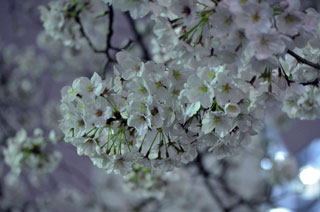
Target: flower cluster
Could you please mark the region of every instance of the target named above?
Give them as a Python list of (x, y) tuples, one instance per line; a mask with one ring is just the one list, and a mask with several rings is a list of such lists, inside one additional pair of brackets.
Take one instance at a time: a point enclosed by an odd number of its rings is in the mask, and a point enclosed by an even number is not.
[[(48, 5), (39, 7), (41, 15), (41, 20), (46, 33), (52, 37), (56, 40), (62, 41), (65, 46), (80, 48), (80, 44), (83, 43), (83, 33), (87, 33), (83, 31), (82, 25), (88, 23), (84, 23), (79, 19), (86, 17), (87, 21), (96, 22), (97, 20), (92, 19), (88, 18), (89, 14), (94, 13), (100, 13), (104, 9), (103, 4), (100, 0), (87, 1), (87, 0), (60, 0), (56, 1), (51, 1)], [(99, 24), (95, 23), (97, 24), (96, 28), (101, 28)]]
[[(104, 81), (95, 73), (91, 79), (83, 77), (75, 80), (72, 85), (65, 87), (62, 91), (62, 101), (61, 110), (65, 115), (61, 123), (61, 128), (64, 132), (66, 141), (76, 145), (79, 154), (84, 154), (90, 157), (98, 166), (111, 170), (116, 170), (124, 174), (131, 172), (133, 164), (138, 164), (144, 167), (162, 167), (169, 169), (173, 166), (192, 161), (197, 156), (197, 147), (204, 145), (208, 146), (216, 151), (217, 156), (223, 156), (229, 154), (236, 148), (249, 141), (251, 136), (258, 132), (262, 117), (250, 103), (249, 97), (236, 86), (225, 80), (226, 75), (232, 77), (232, 71), (220, 66), (214, 68), (200, 67), (196, 68), (195, 64), (171, 64), (166, 66), (152, 62), (145, 63), (127, 52), (123, 51), (117, 54), (118, 64), (115, 68), (115, 78)], [(214, 95), (213, 89), (217, 89)]]
[[(34, 82), (39, 83), (40, 79), (40, 75), (47, 69), (48, 63), (47, 58), (40, 54), (37, 54), (35, 48), (31, 47), (27, 47), (23, 49), (18, 49), (17, 45), (11, 44), (3, 48), (1, 55), (1, 58), (3, 62), (3, 76), (7, 76), (8, 80), (1, 84), (1, 89), (0, 94), (2, 97), (14, 102), (18, 101), (31, 102), (38, 100), (39, 92)], [(9, 73), (8, 69), (12, 69)]]
[[(303, 64), (298, 63), (298, 61), (290, 56), (286, 56), (285, 60), (281, 60), (282, 66), (292, 80), (301, 83), (299, 84), (293, 84), (288, 90), (284, 98), (284, 102), (282, 107), (283, 111), (287, 113), (290, 118), (299, 118), (305, 120), (310, 120), (317, 119), (320, 115), (320, 90), (317, 85), (319, 81), (319, 70), (316, 69)], [(308, 44), (305, 48), (301, 49), (295, 49), (295, 52), (312, 62), (318, 63), (320, 50), (317, 46), (312, 44), (312, 43), (320, 41), (318, 37), (311, 40), (310, 44)], [(311, 84), (307, 87), (306, 84)]]
[[(318, 74), (315, 70), (293, 65), (296, 61), (288, 59), (284, 56), (290, 49), (307, 48), (308, 43), (318, 38), (317, 29), (320, 15), (313, 10), (300, 11), (300, 1), (288, 0), (272, 4), (268, 1), (249, 0), (245, 1), (234, 1), (228, 0), (199, 2), (194, 0), (162, 1), (138, 1), (128, 4), (128, 1), (106, 2), (115, 6), (126, 5), (123, 10), (135, 11), (133, 17), (146, 15), (142, 5), (150, 4), (150, 9), (153, 13), (152, 18), (155, 22), (154, 33), (161, 49), (168, 54), (170, 59), (156, 63), (152, 61), (144, 62), (134, 55), (122, 50), (116, 55), (117, 63), (114, 67), (114, 77), (103, 80), (95, 73), (91, 79), (83, 77), (76, 79), (71, 86), (65, 87), (62, 91), (62, 113), (65, 114), (60, 127), (64, 132), (66, 141), (76, 146), (79, 154), (84, 154), (90, 157), (95, 164), (110, 171), (120, 172), (124, 175), (132, 172), (133, 167), (138, 166), (168, 170), (191, 161), (197, 156), (197, 147), (206, 146), (218, 158), (230, 155), (249, 143), (252, 136), (260, 132), (265, 110), (268, 106), (284, 102), (284, 109), (298, 95), (296, 85), (290, 86), (292, 82), (304, 84), (303, 80), (317, 80)], [(315, 95), (319, 90), (307, 85), (304, 97), (299, 96), (298, 109), (292, 108), (286, 109), (298, 116), (303, 113), (309, 118), (313, 118), (319, 114), (319, 109), (310, 102), (309, 94)], [(286, 70), (281, 64), (286, 63), (290, 70)]]
[[(279, 151), (278, 143), (274, 144), (268, 142), (268, 149), (260, 148), (266, 144), (265, 137), (261, 138), (257, 136), (255, 142), (252, 142), (247, 150), (256, 154), (248, 154), (248, 152), (244, 151), (235, 157), (230, 157), (223, 160), (218, 160), (211, 154), (204, 154), (202, 151), (202, 161), (203, 169), (208, 171), (208, 179), (202, 178), (197, 163), (193, 163), (189, 166), (182, 169), (176, 169), (171, 172), (152, 172), (152, 170), (138, 166), (134, 166), (133, 173), (126, 179), (120, 178), (116, 175), (112, 174), (107, 174), (99, 169), (95, 169), (92, 181), (92, 190), (86, 193), (68, 190), (64, 187), (61, 193), (48, 196), (42, 196), (36, 200), (42, 210), (54, 211), (56, 208), (57, 201), (62, 208), (72, 210), (86, 210), (105, 211), (106, 209), (117, 211), (131, 211), (139, 209), (143, 211), (183, 211), (187, 209), (191, 211), (222, 211), (223, 205), (227, 208), (230, 204), (235, 211), (252, 211), (248, 208), (251, 200), (256, 202), (254, 211), (266, 211), (270, 206), (264, 201), (266, 189), (269, 185), (278, 182), (287, 184), (297, 177), (297, 168), (294, 160), (292, 158), (279, 154), (285, 152), (271, 152), (277, 154), (274, 156), (268, 154), (269, 149), (274, 147), (274, 151)], [(219, 199), (212, 198), (207, 182), (216, 187), (214, 192), (222, 198)], [(243, 202), (237, 203), (239, 197), (243, 198)], [(175, 198), (181, 194), (185, 198)], [(278, 196), (272, 192), (271, 197)], [(247, 175), (250, 170), (251, 176)], [(223, 200), (222, 203), (216, 202)]]
[[(63, 40), (65, 45), (69, 46), (73, 46), (75, 38), (80, 38), (79, 30), (79, 26), (72, 20), (71, 15), (76, 16), (76, 12), (72, 7), (76, 6), (70, 2), (58, 1), (54, 1), (49, 3), (47, 7), (42, 6), (39, 8), (41, 13), (41, 20), (43, 21), (46, 32), (54, 38), (58, 40)], [(69, 8), (72, 9), (70, 14), (68, 14)]]
[(28, 137), (26, 131), (23, 129), (16, 134), (16, 136), (7, 140), (7, 147), (3, 149), (4, 159), (7, 165), (11, 167), (12, 173), (19, 175), (22, 170), (26, 170), (31, 173), (40, 175), (49, 173), (53, 171), (58, 165), (62, 157), (61, 153), (56, 151), (54, 152), (48, 150), (47, 145), (48, 142), (56, 142), (56, 137), (54, 131), (51, 131), (48, 138), (44, 137), (44, 135), (41, 129), (35, 129), (33, 137)]
[[(297, 47), (301, 48), (305, 46), (310, 39), (316, 36), (319, 17), (318, 13), (312, 9), (304, 11), (300, 11), (300, 1), (292, 0), (287, 0), (272, 4), (267, 1), (250, 0), (242, 1), (223, 0), (218, 3), (214, 3), (210, 1), (204, 1), (200, 2), (192, 0), (179, 0), (173, 2), (165, 8), (159, 17), (155, 14), (153, 17), (157, 24), (155, 29), (155, 33), (162, 42), (163, 46), (171, 49), (173, 51), (168, 51), (173, 57), (177, 57), (177, 52), (182, 51), (194, 53), (197, 57), (217, 57), (225, 63), (235, 63), (244, 64), (251, 63), (255, 60), (264, 61), (269, 65), (278, 64), (277, 57), (285, 54), (287, 48), (293, 49)], [(177, 39), (165, 39), (169, 36)], [(184, 45), (177, 41), (178, 40), (183, 41)]]

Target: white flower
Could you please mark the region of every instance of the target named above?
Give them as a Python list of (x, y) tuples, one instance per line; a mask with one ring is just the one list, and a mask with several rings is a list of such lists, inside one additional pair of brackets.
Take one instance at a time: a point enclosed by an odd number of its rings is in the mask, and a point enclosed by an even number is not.
[(302, 22), (304, 18), (304, 13), (296, 11), (297, 12), (287, 13), (282, 13), (277, 16), (276, 17), (277, 25), (279, 32), (292, 36), (293, 36), (297, 35), (299, 31), (302, 26)]
[(26, 131), (23, 129), (17, 132), (16, 136), (7, 140), (7, 147), (3, 149), (4, 160), (8, 166), (10, 166), (12, 172), (18, 175), (24, 170), (33, 174), (37, 175), (46, 174), (52, 172), (56, 168), (59, 163), (61, 159), (61, 153), (49, 151), (46, 147), (46, 145), (49, 141), (49, 138), (45, 137), (41, 129), (38, 128), (34, 130), (34, 137), (28, 137)]
[(167, 115), (166, 115), (162, 105), (158, 104), (152, 104), (148, 107), (150, 108), (151, 120), (151, 124), (153, 128), (161, 128), (163, 125), (164, 121), (167, 117)]
[(131, 115), (128, 119), (128, 126), (134, 127), (137, 131), (139, 136), (144, 136), (147, 132), (149, 127), (151, 127), (151, 123), (150, 119), (145, 117), (145, 116), (138, 114), (133, 114), (135, 115)]
[(245, 29), (247, 35), (248, 34), (254, 34), (264, 32), (268, 32), (271, 28), (272, 11), (268, 3), (262, 2), (264, 3), (251, 3), (247, 4), (242, 7), (242, 11), (236, 14), (236, 18), (235, 20), (238, 26), (241, 28)]
[(285, 44), (281, 38), (279, 34), (274, 31), (270, 31), (270, 32), (263, 34), (257, 34), (252, 37), (248, 46), (247, 49), (249, 49), (255, 53), (255, 57), (259, 60), (262, 60), (274, 57), (275, 56), (273, 55), (285, 53), (284, 52), (286, 48)]
[(65, 136), (65, 139), (71, 139), (74, 137), (81, 137), (85, 132), (86, 127), (85, 125), (84, 118), (79, 113), (74, 106), (70, 104), (62, 103), (61, 108), (62, 114), (64, 114), (64, 118), (60, 124), (60, 129), (64, 132)]
[(209, 151), (211, 151), (214, 156), (218, 159), (220, 159), (233, 155), (235, 151), (235, 147), (228, 145), (227, 145), (223, 143), (218, 143), (217, 145), (212, 147)]
[(202, 79), (195, 75), (193, 75), (188, 78), (187, 84), (186, 82), (184, 92), (183, 94), (187, 96), (188, 100), (192, 103), (200, 102), (203, 107), (206, 108), (210, 107), (212, 104), (213, 97), (214, 95), (212, 87), (208, 84)]
[(188, 118), (186, 117), (191, 117), (198, 112), (201, 106), (200, 102), (196, 102), (194, 103), (188, 104), (188, 105), (185, 110), (185, 117)]
[(231, 12), (232, 11), (234, 13), (238, 13), (242, 11), (243, 11), (243, 7), (246, 5), (248, 5), (256, 2), (256, 0), (224, 0), (222, 3), (228, 6)]
[(130, 92), (128, 96), (128, 101), (132, 100), (133, 101), (141, 101), (152, 102), (152, 97), (150, 91), (150, 87), (149, 89), (147, 82), (146, 84), (146, 80), (141, 77), (137, 77), (133, 79), (126, 84), (125, 87), (128, 90), (130, 90)]
[(232, 31), (236, 30), (235, 20), (235, 16), (230, 12), (228, 8), (226, 8), (223, 4), (219, 4), (217, 8), (216, 7), (216, 12), (211, 16), (210, 17), (210, 23), (212, 23), (212, 28), (213, 26), (212, 33), (215, 37), (216, 36), (223, 38), (225, 36), (232, 33)]
[(117, 63), (118, 61), (119, 65), (115, 66), (115, 73), (116, 75), (120, 75), (123, 79), (128, 80), (140, 75), (140, 71), (142, 67), (142, 64), (140, 59), (132, 54), (131, 54), (128, 52), (123, 50), (116, 54)]
[(85, 114), (86, 112), (85, 122), (88, 126), (92, 126), (101, 127), (105, 125), (107, 120), (110, 118), (111, 118), (113, 109), (112, 106), (105, 98), (101, 97), (97, 97), (94, 102), (94, 104), (89, 105), (88, 109), (87, 107)]
[(55, 39), (62, 41), (64, 45), (79, 48), (79, 39), (81, 38), (81, 34), (79, 29), (80, 27), (76, 22), (67, 15), (66, 11), (70, 3), (63, 1), (52, 1), (46, 6), (40, 6), (39, 8), (41, 15), (41, 20), (46, 32)]
[(196, 14), (195, 8), (196, 9), (195, 5), (194, 0), (174, 0), (172, 4), (169, 9), (173, 11), (173, 12), (178, 18), (182, 18), (185, 22), (186, 23), (190, 23), (190, 22), (194, 17)]
[(100, 76), (95, 72), (92, 76), (91, 78), (91, 82), (93, 89), (94, 94), (97, 96), (98, 96), (104, 93), (106, 89), (110, 89), (112, 84), (112, 80), (111, 82), (110, 80), (108, 84), (103, 82)]
[(146, 15), (147, 15), (150, 10), (149, 5), (149, 1), (145, 0), (103, 0), (110, 4), (111, 3), (115, 8), (119, 9), (124, 12), (127, 11), (129, 11), (131, 16), (135, 19), (140, 18)]
[(71, 91), (69, 92), (73, 94), (75, 93), (77, 97), (78, 97), (81, 99), (83, 98), (84, 100), (93, 99), (94, 97), (94, 88), (92, 83), (88, 78), (84, 77), (80, 77), (73, 82)]
[(223, 105), (229, 102), (236, 103), (238, 103), (244, 96), (244, 95), (240, 89), (235, 86), (235, 84), (230, 80), (231, 76), (232, 75), (225, 72), (219, 72), (215, 80), (214, 88), (215, 92), (215, 97), (218, 104), (219, 105)]
[(137, 154), (133, 153), (126, 153), (122, 155), (117, 155), (115, 160), (114, 163), (113, 168), (116, 172), (120, 173), (119, 172), (124, 176), (131, 172), (132, 166), (132, 164), (138, 159)]
[(213, 131), (213, 129), (215, 133), (221, 137), (223, 137), (227, 135), (231, 129), (232, 127), (232, 122), (230, 118), (229, 118), (225, 115), (221, 113), (215, 112), (209, 112), (208, 114), (207, 112), (202, 120), (202, 126), (201, 130), (206, 134), (207, 134)]
[(172, 84), (171, 86), (180, 87), (178, 86), (183, 86), (184, 84), (187, 80), (189, 76), (191, 71), (189, 67), (186, 67), (182, 64), (177, 64), (173, 63), (175, 64), (170, 64), (168, 67), (168, 80), (169, 78)]
[(97, 148), (97, 144), (95, 140), (93, 139), (81, 138), (77, 138), (79, 139), (77, 143), (77, 154), (80, 155), (85, 155), (91, 157), (96, 157), (98, 154)]

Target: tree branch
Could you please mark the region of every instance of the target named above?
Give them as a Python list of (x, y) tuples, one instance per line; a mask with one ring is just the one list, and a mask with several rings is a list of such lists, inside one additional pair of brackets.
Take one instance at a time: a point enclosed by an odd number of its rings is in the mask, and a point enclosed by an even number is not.
[(106, 42), (105, 52), (108, 52), (108, 49), (111, 48), (112, 48), (111, 39), (114, 33), (113, 27), (114, 21), (114, 11), (112, 6), (110, 6), (112, 5), (108, 6), (109, 12), (109, 24), (107, 33)]
[(146, 45), (144, 44), (142, 35), (137, 31), (135, 22), (130, 15), (129, 12), (126, 12), (125, 14), (127, 18), (132, 31), (133, 32), (135, 36), (135, 40), (139, 45), (141, 48), (143, 52), (143, 59), (147, 60), (151, 60), (151, 57)]
[(113, 49), (117, 51), (118, 51), (116, 48), (112, 47), (112, 45), (111, 40), (114, 33), (113, 27), (114, 23), (114, 11), (112, 6), (110, 5), (108, 6), (109, 12), (109, 23), (106, 34), (106, 42), (105, 51), (107, 58), (107, 60), (105, 64), (104, 65), (102, 73), (102, 77), (104, 78), (108, 69), (108, 68), (110, 64), (111, 63), (115, 62), (113, 58), (112, 60), (110, 53), (109, 54), (109, 49)]
[[(223, 204), (222, 200), (219, 195), (215, 193), (215, 189), (212, 185), (209, 180), (211, 176), (209, 172), (207, 171), (203, 165), (202, 156), (200, 152), (194, 162), (197, 167), (199, 171), (199, 174), (203, 176), (205, 185), (206, 185), (209, 192), (219, 205), (223, 212), (230, 212), (234, 210), (237, 206), (243, 205), (247, 206), (251, 211), (255, 211), (256, 207), (257, 206), (265, 202), (270, 204), (272, 202), (268, 201), (269, 197), (265, 200), (266, 199), (260, 200), (247, 200), (242, 197), (238, 194), (230, 189), (227, 184), (225, 180), (225, 172), (227, 169), (227, 161), (223, 160), (221, 160), (222, 169), (222, 173), (218, 177), (214, 177), (215, 181), (216, 179), (219, 184), (221, 184), (222, 188), (227, 195), (231, 197), (235, 197), (236, 199), (235, 203), (231, 204), (227, 206)], [(267, 194), (268, 197), (271, 194)]]
[[(279, 71), (281, 74), (281, 70), (283, 72), (285, 79), (288, 85), (289, 87), (291, 83), (295, 83), (295, 81), (289, 79), (289, 78), (281, 64), (280, 65)], [(319, 79), (315, 79), (315, 80), (307, 82), (300, 82), (298, 83), (304, 86), (311, 85), (318, 87), (319, 85)], [(288, 52), (289, 54), (289, 51), (293, 52), (292, 53), (293, 54), (297, 56), (295, 57), (299, 63), (299, 61), (301, 59), (305, 61), (306, 61), (308, 60), (306, 60), (295, 54), (295, 53), (290, 50), (289, 49)], [(313, 64), (312, 62), (308, 61), (308, 62), (308, 63), (312, 63)], [(296, 58), (301, 58), (299, 60)], [(319, 64), (315, 64), (313, 65), (317, 65)], [(314, 68), (316, 67), (311, 66)], [(301, 63), (303, 63), (302, 61)]]
[(304, 86), (311, 85), (318, 87), (319, 85), (319, 79), (315, 79), (315, 80), (308, 82), (301, 82), (300, 84)]
[(75, 18), (76, 23), (78, 23), (80, 27), (80, 32), (81, 34), (86, 40), (91, 49), (96, 53), (98, 53), (107, 54), (106, 50), (99, 50), (95, 47), (93, 43), (87, 34), (84, 29), (84, 27), (80, 18), (80, 12), (78, 12)]
[(225, 208), (221, 199), (215, 192), (213, 187), (209, 181), (209, 178), (210, 174), (205, 168), (203, 165), (202, 156), (200, 152), (199, 152), (197, 157), (194, 161), (199, 171), (200, 175), (202, 175), (204, 179), (204, 182), (210, 194), (216, 201), (220, 209), (222, 209), (224, 212), (226, 208)]
[(293, 57), (300, 63), (302, 63), (314, 68), (318, 70), (320, 70), (320, 64), (316, 63), (314, 63), (300, 56), (291, 50), (289, 49), (288, 48), (287, 53)]

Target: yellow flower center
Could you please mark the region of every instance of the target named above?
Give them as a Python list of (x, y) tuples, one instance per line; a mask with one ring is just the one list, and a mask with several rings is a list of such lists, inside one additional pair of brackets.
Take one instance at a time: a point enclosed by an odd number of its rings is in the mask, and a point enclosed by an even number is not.
[(230, 89), (229, 85), (227, 84), (223, 86), (222, 85), (222, 89), (223, 91), (228, 93)]
[(294, 22), (294, 17), (292, 15), (288, 14), (285, 18), (285, 19), (287, 23), (291, 23)]
[(141, 112), (145, 110), (145, 106), (142, 104), (140, 104), (140, 110)]
[(200, 87), (200, 90), (204, 93), (208, 92), (207, 91), (207, 87), (203, 85), (203, 86)]
[(215, 124), (217, 124), (221, 122), (221, 119), (219, 118), (215, 118), (214, 121)]
[(232, 21), (231, 17), (229, 17), (225, 19), (225, 24), (230, 25)]
[(263, 46), (267, 46), (268, 45), (268, 41), (263, 38), (261, 41), (261, 43)]
[(179, 95), (179, 91), (178, 90), (174, 90), (170, 93), (174, 96), (178, 96)]
[(260, 16), (256, 13), (256, 14), (252, 16), (252, 18), (254, 22), (258, 22), (260, 20)]
[(177, 70), (173, 70), (173, 75), (177, 81), (178, 79), (179, 81), (179, 79), (181, 75), (179, 71)]
[(157, 89), (158, 88), (162, 87), (162, 83), (161, 82), (157, 82), (156, 85)]
[(145, 93), (146, 92), (146, 88), (142, 86), (140, 86), (139, 90), (141, 93)]
[(89, 92), (92, 92), (93, 90), (93, 86), (90, 84), (87, 88)]
[(137, 72), (140, 70), (140, 67), (137, 65), (133, 67), (133, 70)]

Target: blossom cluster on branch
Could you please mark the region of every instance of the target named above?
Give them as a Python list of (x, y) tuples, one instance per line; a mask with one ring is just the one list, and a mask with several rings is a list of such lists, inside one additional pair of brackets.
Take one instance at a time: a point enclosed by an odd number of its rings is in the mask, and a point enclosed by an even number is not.
[(31, 180), (36, 183), (42, 175), (44, 175), (53, 172), (59, 164), (62, 157), (61, 153), (57, 151), (50, 151), (47, 146), (49, 142), (53, 143), (57, 143), (57, 138), (54, 131), (51, 131), (49, 137), (45, 137), (43, 131), (40, 129), (35, 129), (33, 137), (28, 137), (27, 132), (23, 129), (17, 133), (15, 137), (7, 139), (8, 146), (3, 149), (4, 160), (9, 167), (10, 165), (11, 171), (13, 176), (19, 176), (22, 170), (26, 170), (30, 174)]
[[(283, 104), (283, 110), (293, 117), (314, 119), (319, 116), (319, 99), (317, 58), (312, 53), (319, 51), (310, 44), (319, 41), (318, 25), (320, 16), (315, 10), (309, 9), (304, 11), (300, 11), (300, 0), (290, 0), (273, 3), (255, 0), (241, 1), (162, 1), (146, 1), (136, 1), (129, 5), (127, 1), (111, 2), (115, 6), (129, 11), (134, 19), (146, 14), (145, 8), (149, 8), (155, 23), (154, 34), (162, 51), (170, 56), (166, 61), (143, 61), (126, 51), (121, 51), (116, 55), (117, 63), (114, 67), (114, 77), (103, 80), (95, 73), (91, 79), (81, 77), (62, 90), (62, 111), (65, 115), (61, 123), (61, 128), (64, 132), (66, 141), (76, 146), (79, 154), (88, 155), (96, 165), (109, 171), (121, 172), (124, 176), (129, 173), (136, 164), (148, 168), (169, 170), (192, 161), (197, 155), (197, 148), (205, 146), (219, 158), (230, 155), (249, 143), (252, 136), (257, 134), (263, 127), (264, 112), (269, 105)], [(311, 54), (303, 60), (297, 53)]]
[[(0, 55), (0, 157), (3, 161), (0, 169), (0, 211), (172, 211), (273, 212), (283, 206), (283, 211), (306, 211), (310, 208), (317, 212), (317, 202), (320, 191), (314, 188), (320, 183), (320, 167), (309, 159), (290, 156), (283, 146), (277, 131), (285, 126), (289, 118), (313, 120), (320, 117), (319, 61), (320, 49), (320, 15), (315, 9), (304, 9), (304, 1), (296, 0), (52, 0), (37, 7), (33, 1), (27, 13), (39, 8), (42, 29), (36, 38), (36, 45), (25, 47), (15, 44), (4, 45), (0, 37), (0, 45), (3, 50)], [(316, 149), (313, 145), (311, 154), (305, 153), (314, 161), (318, 160)], [(9, 9), (15, 10), (16, 6), (16, 0), (8, 0)], [(296, 205), (282, 203), (288, 199), (295, 201)], [(23, 32), (27, 25), (21, 25), (17, 31)]]

